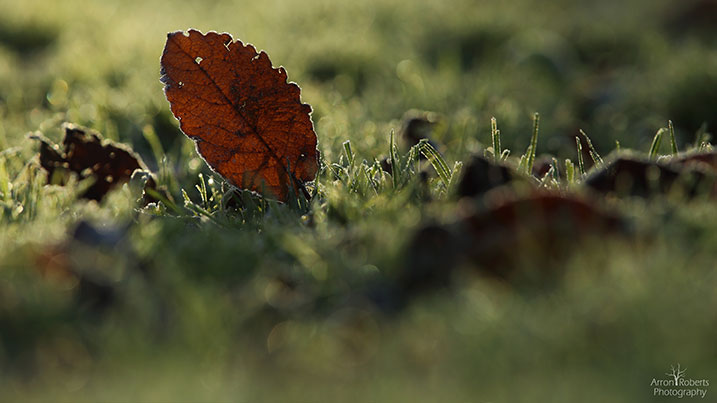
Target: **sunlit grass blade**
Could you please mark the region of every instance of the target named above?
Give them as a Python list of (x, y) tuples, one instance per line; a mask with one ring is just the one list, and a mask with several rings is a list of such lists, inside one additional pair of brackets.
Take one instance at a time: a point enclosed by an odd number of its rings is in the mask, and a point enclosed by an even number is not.
[(593, 145), (591, 140), (587, 134), (581, 129), (579, 131), (584, 137), (588, 145), (588, 150), (591, 157), (596, 165), (603, 165), (603, 160)]
[(671, 146), (671, 151), (673, 155), (679, 153), (678, 149), (675, 136), (674, 130), (674, 126), (672, 120), (668, 120), (668, 128), (670, 136)]
[(32, 164), (27, 164), (26, 179), (27, 180), (21, 200), (21, 202), (24, 208), (22, 212), (24, 217), (28, 220), (31, 220), (35, 218), (37, 214), (37, 208), (44, 179), (43, 180), (44, 174), (39, 171), (39, 167)]
[(152, 125), (145, 125), (142, 130), (142, 134), (145, 139), (149, 144), (156, 162), (159, 164), (165, 156), (165, 153), (161, 144), (161, 142)]
[(344, 151), (345, 155), (350, 167), (353, 167), (355, 158), (355, 156), (352, 150), (350, 140), (346, 140), (343, 144)]
[(148, 195), (157, 200), (172, 211), (179, 216), (185, 215), (186, 212), (180, 209), (175, 203), (168, 199), (161, 193), (152, 188), (147, 187), (144, 190)]
[(453, 191), (453, 189), (458, 181), (460, 177), (461, 171), (462, 173), (463, 163), (460, 161), (456, 161), (454, 164), (453, 170), (452, 170), (449, 182), (448, 189), (449, 193)]
[(394, 130), (391, 130), (390, 135), (389, 154), (391, 162), (392, 173), (391, 173), (393, 185), (393, 189), (397, 189), (400, 182), (399, 178), (400, 174), (399, 164), (397, 158), (397, 153), (398, 155), (397, 149), (395, 143), (395, 139)]
[(11, 199), (10, 190), (11, 188), (10, 183), (10, 179), (6, 167), (4, 158), (0, 158), (0, 191), (5, 202), (9, 202)]
[(450, 183), (451, 174), (447, 164), (443, 158), (427, 140), (423, 139), (419, 142), (421, 154), (428, 159), (431, 164), (446, 188), (448, 188)]
[(200, 194), (204, 208), (207, 209), (209, 208), (209, 201), (205, 179), (202, 173), (198, 173), (200, 184), (195, 186)]
[(497, 120), (494, 116), (491, 119), (491, 135), (493, 151), (493, 154), (495, 162), (498, 162), (502, 155), (501, 146), (500, 132), (497, 128)]
[(533, 117), (533, 128), (531, 138), (530, 147), (529, 147), (526, 165), (526, 172), (531, 175), (532, 172), (536, 153), (537, 145), (539, 128), (539, 124), (540, 118), (539, 114), (536, 112)]
[(216, 223), (218, 223), (211, 213), (193, 201), (191, 199), (187, 193), (183, 188), (181, 191), (184, 201), (184, 207), (189, 210), (193, 212), (198, 216), (204, 216)]
[(416, 144), (410, 149), (402, 170), (403, 181), (401, 182), (401, 186), (405, 186), (406, 184), (415, 173), (418, 172), (418, 168), (420, 152), (420, 144)]
[(585, 175), (586, 172), (583, 157), (583, 151), (581, 142), (579, 137), (575, 136), (577, 151), (578, 165), (580, 176)]
[(528, 158), (527, 157), (527, 151), (525, 154), (521, 155), (519, 160), (518, 167), (518, 171), (521, 172), (526, 172), (526, 167)]
[(161, 142), (153, 126), (149, 125), (145, 125), (142, 130), (142, 134), (144, 138), (150, 146), (153, 155), (158, 167), (158, 173), (157, 178), (159, 183), (165, 186), (173, 192), (177, 191), (180, 187), (173, 172), (166, 154), (161, 144)]
[(665, 130), (665, 128), (660, 128), (657, 132), (653, 138), (650, 149), (648, 154), (650, 159), (655, 159), (658, 155), (662, 137)]
[(570, 159), (566, 159), (565, 162), (565, 173), (566, 179), (568, 184), (571, 184), (575, 182), (575, 168), (574, 164)]

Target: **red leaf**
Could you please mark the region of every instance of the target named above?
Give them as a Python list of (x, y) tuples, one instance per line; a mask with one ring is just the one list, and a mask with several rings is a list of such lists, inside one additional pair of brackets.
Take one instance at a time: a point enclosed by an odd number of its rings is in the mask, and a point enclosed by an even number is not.
[(290, 190), (302, 188), (302, 182), (314, 180), (318, 168), (317, 141), (310, 118), (311, 106), (301, 103), (299, 87), (294, 83), (287, 83), (287, 72), (281, 67), (274, 69), (266, 53), (258, 53), (253, 46), (234, 39), (228, 34), (210, 32), (205, 35), (195, 30), (180, 31), (169, 34), (161, 60), (162, 72), (161, 80), (165, 85), (165, 94), (183, 132), (196, 142), (197, 151), (211, 167), (234, 185), (286, 201)]

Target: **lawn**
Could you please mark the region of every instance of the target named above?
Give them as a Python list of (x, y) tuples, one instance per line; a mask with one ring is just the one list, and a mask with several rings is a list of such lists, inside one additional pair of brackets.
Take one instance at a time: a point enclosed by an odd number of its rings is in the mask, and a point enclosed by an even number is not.
[[(305, 401), (639, 402), (693, 399), (657, 396), (654, 383), (680, 364), (684, 380), (717, 380), (717, 161), (693, 164), (692, 155), (715, 156), (713, 135), (717, 122), (717, 4), (711, 0), (499, 2), (417, 0), (200, 2), (147, 0), (97, 1), (0, 0), (0, 401)], [(311, 106), (321, 163), (316, 181), (306, 184), (310, 194), (282, 203), (234, 187), (205, 164), (171, 112), (160, 81), (160, 59), (168, 33), (189, 28), (228, 33), (263, 50), (301, 87), (301, 100)], [(93, 183), (72, 175), (54, 182), (41, 165), (39, 136), (61, 144), (67, 122), (134, 149), (156, 178), (158, 203), (140, 200), (148, 171), (96, 201), (81, 197)], [(698, 386), (707, 393), (700, 401), (715, 401), (713, 386)], [(421, 124), (418, 131), (407, 130), (412, 119)], [(615, 161), (629, 161), (623, 175)]]

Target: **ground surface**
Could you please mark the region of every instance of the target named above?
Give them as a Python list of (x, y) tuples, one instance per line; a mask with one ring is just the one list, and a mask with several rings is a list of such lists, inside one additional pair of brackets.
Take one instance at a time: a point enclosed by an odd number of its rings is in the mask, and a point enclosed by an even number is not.
[[(583, 177), (566, 180), (565, 158), (578, 165), (575, 136), (584, 129), (603, 158), (619, 145), (647, 154), (656, 132), (671, 119), (679, 151), (710, 150), (708, 132), (717, 128), (717, 10), (714, 2), (625, 1), (476, 4), (471, 1), (267, 1), (247, 2), (151, 1), (1, 1), (0, 11), (0, 400), (126, 401), (469, 401), (492, 402), (657, 401), (651, 383), (680, 362), (687, 378), (717, 381), (717, 247), (717, 211), (714, 198), (594, 196), (581, 184)], [(159, 59), (168, 32), (190, 28), (227, 32), (266, 51), (302, 88), (302, 99), (311, 105), (324, 167), (318, 176), (318, 194), (310, 203), (283, 205), (233, 191), (205, 166), (171, 114), (159, 80)], [(545, 260), (523, 237), (514, 249), (497, 236), (489, 248), (506, 248), (521, 261), (511, 267), (531, 274), (518, 284), (487, 278), (475, 262), (450, 263), (468, 250), (411, 241), (429, 222), (478, 244), (456, 221), (470, 208), (490, 211), (490, 203), (479, 196), (460, 202), (455, 184), (472, 154), (482, 155), (491, 144), (491, 117), (496, 116), (503, 148), (512, 150), (506, 164), (516, 167), (530, 142), (535, 111), (541, 116), (536, 156), (555, 156), (561, 171), (556, 178), (527, 179), (531, 184), (583, 200), (625, 220), (620, 236), (607, 231), (573, 242), (574, 227), (557, 226), (561, 258)], [(64, 121), (84, 126), (131, 147), (141, 155), (169, 196), (167, 202), (143, 208), (129, 185), (111, 193), (99, 203), (78, 198), (86, 184), (71, 180), (67, 186), (48, 186), (37, 159), (38, 143), (26, 134), (38, 132), (59, 143)], [(456, 177), (449, 184), (424, 160), (425, 179), (409, 164), (397, 175), (383, 174), (377, 162), (389, 156), (390, 131), (395, 130), (398, 155), (405, 160), (410, 154), (401, 133), (402, 119), (408, 110), (429, 111), (434, 124), (427, 133)], [(425, 248), (433, 260), (430, 270), (456, 266), (446, 288), (433, 281), (422, 293), (407, 292), (415, 259)], [(666, 130), (656, 154), (671, 154)], [(714, 400), (717, 391), (709, 388), (704, 401)], [(352, 156), (342, 144), (350, 139)], [(500, 259), (489, 266), (502, 270)]]

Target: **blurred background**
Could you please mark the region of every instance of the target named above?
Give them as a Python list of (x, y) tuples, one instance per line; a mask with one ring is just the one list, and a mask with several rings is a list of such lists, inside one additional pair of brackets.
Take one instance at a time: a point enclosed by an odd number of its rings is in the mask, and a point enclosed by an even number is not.
[(410, 108), (438, 112), (443, 126), (436, 134), (456, 159), (475, 149), (475, 141), (488, 142), (490, 116), (496, 116), (506, 147), (527, 147), (533, 112), (542, 114), (541, 151), (566, 157), (574, 154), (574, 136), (579, 128), (587, 132), (605, 154), (619, 141), (626, 146), (647, 149), (654, 133), (673, 119), (680, 144), (693, 142), (697, 132), (715, 128), (717, 96), (717, 7), (713, 0), (685, 1), (556, 1), (548, 3), (524, 0), (498, 4), (478, 1), (312, 1), (301, 3), (278, 0), (256, 2), (134, 1), (72, 1), (54, 2), (29, 0), (21, 4), (3, 1), (0, 5), (0, 112), (3, 120), (0, 147), (14, 146), (27, 131), (57, 127), (56, 121), (66, 120), (94, 128), (111, 138), (129, 141), (142, 150), (142, 128), (152, 124), (167, 151), (185, 140), (179, 135), (158, 81), (159, 59), (168, 32), (190, 28), (225, 31), (268, 52), (275, 66), (285, 65), (290, 79), (301, 84), (303, 100), (311, 105), (322, 152), (331, 160), (340, 143), (351, 138), (361, 155), (371, 156), (384, 150), (390, 128), (399, 128), (402, 115)]
[[(608, 255), (590, 250), (566, 265), (586, 269), (570, 278), (572, 286), (552, 293), (516, 294), (478, 282), (447, 297), (430, 298), (391, 320), (351, 305), (315, 316), (303, 307), (314, 295), (349, 295), (364, 276), (399, 265), (403, 245), (424, 215), (424, 207), (384, 197), (363, 205), (350, 199), (345, 203), (347, 226), (335, 219), (314, 232), (280, 216), (269, 216), (257, 231), (215, 227), (179, 219), (137, 217), (130, 203), (118, 196), (103, 204), (68, 204), (56, 190), (45, 190), (44, 212), (22, 222), (2, 223), (0, 238), (0, 400), (93, 400), (366, 401), (652, 401), (650, 381), (683, 359), (693, 377), (716, 376), (714, 272), (683, 275), (682, 268), (713, 268), (714, 223), (713, 207), (667, 216), (680, 226), (664, 225), (665, 249), (625, 250), (617, 247)], [(88, 1), (0, 0), (0, 149), (10, 177), (21, 176), (38, 147), (25, 135), (36, 130), (59, 143), (62, 121), (94, 128), (108, 138), (130, 144), (156, 172), (165, 154), (170, 177), (191, 192), (200, 174), (211, 175), (171, 114), (159, 80), (159, 60), (168, 32), (190, 28), (226, 32), (267, 52), (275, 66), (283, 65), (310, 105), (322, 155), (328, 161), (338, 161), (343, 142), (350, 139), (358, 158), (370, 160), (387, 155), (390, 130), (399, 130), (408, 111), (429, 111), (435, 124), (431, 135), (449, 161), (464, 160), (490, 143), (490, 118), (496, 116), (504, 145), (518, 155), (529, 145), (534, 111), (542, 114), (538, 152), (575, 160), (575, 134), (584, 129), (604, 156), (619, 144), (647, 152), (654, 133), (672, 119), (681, 150), (717, 128), (717, 0), (492, 1), (434, 0)], [(107, 268), (112, 290), (65, 280), (44, 284), (27, 268), (63, 266)], [(280, 278), (297, 271), (311, 280), (304, 289)], [(308, 271), (307, 267), (329, 269), (328, 281)], [(149, 143), (158, 137), (160, 153)], [(62, 245), (62, 254), (47, 245)], [(252, 270), (234, 270), (241, 263)]]

